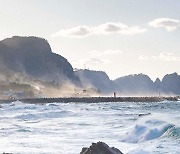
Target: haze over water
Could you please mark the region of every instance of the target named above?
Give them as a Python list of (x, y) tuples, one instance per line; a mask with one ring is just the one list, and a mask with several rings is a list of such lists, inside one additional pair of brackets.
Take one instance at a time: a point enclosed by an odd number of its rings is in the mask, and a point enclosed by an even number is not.
[(9, 104), (2, 104), (0, 110), (1, 114), (0, 115), (0, 153), (4, 152), (23, 153), (54, 153), (79, 154), (83, 146), (88, 146), (93, 142), (101, 141), (106, 142), (109, 146), (113, 146), (119, 149), (124, 153), (135, 154), (163, 154), (165, 153), (178, 154), (180, 150), (180, 115), (179, 111), (180, 105), (180, 101), (174, 102), (165, 101), (160, 103), (151, 102), (153, 103), (136, 103), (132, 102), (104, 103), (56, 103), (56, 102), (48, 104), (28, 104), (17, 101)]

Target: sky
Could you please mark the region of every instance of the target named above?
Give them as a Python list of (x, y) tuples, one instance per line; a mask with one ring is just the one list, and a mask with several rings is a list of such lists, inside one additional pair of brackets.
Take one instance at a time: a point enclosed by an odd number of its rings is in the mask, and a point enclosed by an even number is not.
[(158, 77), (161, 79), (166, 74), (176, 72), (180, 75), (180, 0), (0, 0), (0, 40), (17, 35), (20, 36), (33, 36), (42, 37), (48, 40), (52, 49), (52, 51), (65, 57), (72, 64), (73, 68), (105, 71), (112, 80), (125, 75), (142, 73), (148, 75), (154, 80)]

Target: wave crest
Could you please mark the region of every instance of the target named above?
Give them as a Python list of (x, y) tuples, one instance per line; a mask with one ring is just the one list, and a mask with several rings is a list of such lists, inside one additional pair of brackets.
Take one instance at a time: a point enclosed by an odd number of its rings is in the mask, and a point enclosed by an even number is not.
[(158, 138), (162, 136), (163, 137), (170, 137), (177, 138), (177, 140), (180, 136), (180, 128), (175, 126), (174, 124), (167, 123), (163, 121), (158, 120), (154, 120), (152, 119), (150, 120), (144, 121), (144, 123), (140, 123), (135, 125), (127, 132), (125, 137), (120, 141), (124, 142), (133, 143), (138, 143), (146, 141), (151, 140)]

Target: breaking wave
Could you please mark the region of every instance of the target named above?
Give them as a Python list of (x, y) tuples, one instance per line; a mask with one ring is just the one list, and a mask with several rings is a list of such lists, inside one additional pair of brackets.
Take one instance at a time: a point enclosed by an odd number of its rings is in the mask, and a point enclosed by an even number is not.
[(166, 122), (161, 120), (155, 119), (151, 119), (151, 115), (148, 119), (140, 121), (132, 127), (128, 129), (124, 138), (120, 141), (130, 143), (139, 143), (155, 139), (161, 137), (170, 137), (179, 139), (180, 137), (180, 127), (176, 126), (175, 124)]

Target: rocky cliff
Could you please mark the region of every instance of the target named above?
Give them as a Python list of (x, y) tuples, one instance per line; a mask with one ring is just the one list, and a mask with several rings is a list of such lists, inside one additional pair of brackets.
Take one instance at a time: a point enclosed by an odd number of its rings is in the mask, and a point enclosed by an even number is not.
[(109, 78), (107, 74), (106, 73), (102, 71), (98, 71), (88, 70), (86, 69), (84, 70), (80, 69), (82, 70), (78, 70), (75, 72), (78, 77), (79, 77), (81, 82), (84, 87), (91, 87), (91, 86), (95, 88), (101, 92), (101, 93), (105, 94), (109, 93), (113, 91), (112, 82)]
[(150, 78), (150, 77), (144, 74), (136, 74), (120, 77), (114, 80), (110, 80), (108, 76), (105, 72), (100, 71), (86, 70), (79, 70), (75, 72), (77, 76), (79, 76), (80, 79), (84, 87), (90, 86), (94, 86), (93, 87), (100, 90), (102, 94), (108, 94), (112, 95), (114, 91), (115, 92), (116, 92), (118, 96), (150, 96), (169, 95), (180, 95), (180, 76), (176, 73), (168, 74), (163, 77), (162, 81), (158, 78), (153, 82)]
[(135, 75), (130, 75), (122, 77), (119, 78), (113, 81), (114, 86), (115, 90), (116, 91), (121, 95), (137, 95), (141, 96), (146, 95), (150, 95), (154, 94), (154, 86), (153, 82), (147, 75), (141, 74), (133, 74)]
[(171, 73), (173, 74), (168, 74), (164, 76), (160, 85), (160, 90), (164, 92), (166, 94), (170, 95), (174, 94), (176, 95), (180, 95), (180, 75), (179, 75), (176, 73)]
[(52, 52), (50, 46), (46, 40), (41, 38), (35, 37), (25, 37), (13, 36), (15, 37), (5, 39), (0, 42), (0, 72), (6, 74), (4, 73), (10, 72), (17, 73), (21, 73), (28, 76), (47, 81), (54, 81), (58, 83), (69, 80), (70, 81), (75, 83), (79, 82), (79, 81), (78, 77), (74, 74), (73, 69), (70, 63), (63, 57)]
[[(108, 76), (105, 72), (101, 71), (86, 70), (78, 70), (74, 72), (72, 67), (70, 63), (63, 57), (57, 54), (53, 53), (49, 44), (46, 40), (41, 38), (35, 37), (24, 37), (14, 36), (14, 37), (5, 39), (0, 42), (0, 85), (5, 85), (11, 89), (9, 85), (13, 85), (10, 83), (26, 84), (37, 83), (46, 87), (52, 87), (58, 89), (58, 95), (59, 93), (59, 87), (64, 83), (72, 83), (76, 85), (82, 85), (85, 90), (82, 92), (78, 92), (75, 85), (75, 93), (87, 93), (88, 89), (99, 94), (100, 91), (102, 95), (111, 94), (115, 91), (117, 92), (118, 96), (131, 96), (135, 95), (142, 96), (156, 96), (161, 94), (164, 95), (180, 95), (180, 77), (177, 73), (169, 74), (165, 75), (162, 81), (157, 78), (154, 83), (147, 75), (142, 74), (138, 74), (130, 75), (118, 78), (115, 80), (110, 80)], [(24, 80), (24, 82), (20, 81)]]

